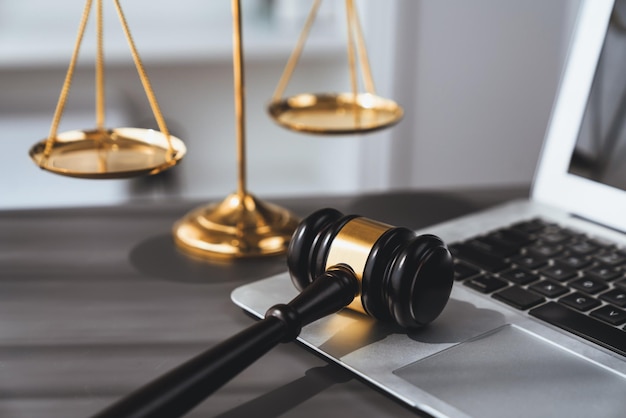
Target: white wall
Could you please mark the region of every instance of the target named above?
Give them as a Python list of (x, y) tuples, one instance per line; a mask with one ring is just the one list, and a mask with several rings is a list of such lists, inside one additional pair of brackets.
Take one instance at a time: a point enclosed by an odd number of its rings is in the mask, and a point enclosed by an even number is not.
[[(527, 184), (531, 181), (560, 75), (578, 3), (570, 0), (548, 1), (455, 0), (437, 1), (420, 1), (402, 0), (396, 2), (393, 81), (393, 95), (406, 109), (406, 119), (393, 130), (387, 143), (389, 155), (387, 187), (396, 188), (452, 188), (468, 186)], [(389, 51), (381, 50), (383, 56), (389, 56)], [(375, 26), (375, 18), (369, 25)], [(385, 12), (380, 10), (374, 16)]]

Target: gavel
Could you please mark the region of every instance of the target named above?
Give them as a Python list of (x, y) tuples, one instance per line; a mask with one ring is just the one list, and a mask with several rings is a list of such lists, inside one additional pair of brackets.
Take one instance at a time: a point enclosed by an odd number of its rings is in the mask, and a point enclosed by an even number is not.
[(219, 344), (200, 354), (128, 395), (94, 416), (98, 418), (119, 418), (178, 417), (183, 415), (279, 343), (290, 342), (298, 337), (303, 326), (347, 307), (386, 322), (396, 324), (407, 329), (421, 328), (433, 321), (443, 310), (449, 298), (453, 281), (453, 266), (451, 254), (442, 240), (434, 235), (419, 235), (410, 229), (392, 226), (357, 215), (345, 215), (334, 209), (327, 208), (318, 211), (305, 218), (295, 230), (288, 248), (287, 263), (292, 282), (300, 292), (291, 302), (270, 307), (265, 314), (264, 318)]

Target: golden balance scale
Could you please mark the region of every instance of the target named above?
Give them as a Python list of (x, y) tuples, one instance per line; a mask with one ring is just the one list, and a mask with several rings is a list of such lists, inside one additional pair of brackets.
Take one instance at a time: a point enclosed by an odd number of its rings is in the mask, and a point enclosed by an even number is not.
[[(102, 0), (96, 0), (97, 57), (96, 62), (96, 129), (87, 131), (72, 131), (56, 134), (64, 110), (85, 28), (92, 6), (92, 0), (87, 0), (82, 17), (74, 50), (57, 106), (48, 138), (34, 145), (30, 151), (30, 156), (40, 168), (66, 176), (95, 179), (126, 178), (139, 175), (154, 174), (176, 165), (187, 152), (183, 142), (169, 133), (148, 78), (134, 44), (125, 18), (118, 0), (113, 0), (138, 72), (160, 131), (136, 128), (104, 128), (104, 76), (102, 18)], [(190, 254), (211, 259), (228, 259), (282, 254), (286, 251), (292, 234), (300, 220), (287, 210), (257, 198), (246, 189), (245, 104), (240, 0), (231, 0), (233, 19), (233, 61), (238, 175), (237, 191), (220, 202), (194, 209), (173, 225), (173, 237), (178, 247)], [(323, 135), (352, 134), (369, 132), (391, 126), (402, 118), (403, 109), (393, 101), (377, 96), (375, 92), (360, 22), (352, 0), (345, 0), (348, 32), (348, 54), (351, 84), (351, 91), (346, 93), (300, 94), (283, 99), (283, 93), (296, 66), (322, 0), (315, 0), (295, 48), (290, 57), (268, 108), (269, 115), (280, 125), (295, 131)], [(357, 56), (363, 75), (365, 93), (358, 91)]]

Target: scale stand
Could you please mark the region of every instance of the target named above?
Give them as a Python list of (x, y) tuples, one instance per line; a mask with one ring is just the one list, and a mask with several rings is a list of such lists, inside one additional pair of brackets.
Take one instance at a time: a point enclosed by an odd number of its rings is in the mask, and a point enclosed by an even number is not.
[(221, 202), (196, 209), (187, 214), (173, 226), (174, 241), (183, 251), (205, 258), (228, 259), (285, 254), (292, 234), (299, 222), (298, 218), (287, 210), (260, 200), (248, 192), (246, 188), (245, 111), (245, 105), (241, 18), (240, 7), (240, 0), (232, 0), (233, 24), (233, 58), (235, 105), (238, 175), (238, 191), (228, 196)]

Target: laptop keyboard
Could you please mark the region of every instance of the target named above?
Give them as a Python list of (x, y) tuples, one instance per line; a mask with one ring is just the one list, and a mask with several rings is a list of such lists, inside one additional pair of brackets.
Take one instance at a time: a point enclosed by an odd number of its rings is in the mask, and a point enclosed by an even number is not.
[(626, 356), (626, 249), (537, 218), (512, 225), (469, 240), (451, 245), (450, 249), (455, 259), (455, 280), (481, 293), (488, 294), (495, 299), (522, 311), (527, 311), (530, 315)]

